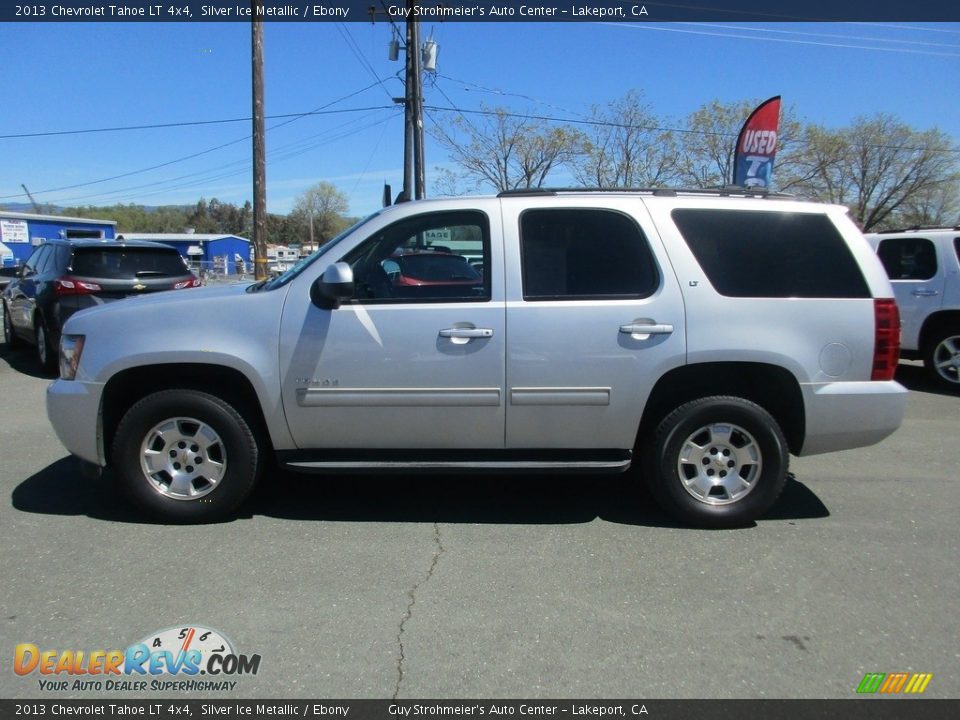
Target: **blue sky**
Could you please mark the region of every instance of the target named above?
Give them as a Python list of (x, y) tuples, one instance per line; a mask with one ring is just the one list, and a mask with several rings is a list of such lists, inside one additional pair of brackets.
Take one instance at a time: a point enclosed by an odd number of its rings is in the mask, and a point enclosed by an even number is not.
[[(685, 115), (711, 100), (763, 99), (779, 93), (803, 120), (840, 128), (859, 115), (889, 112), (917, 129), (940, 128), (960, 143), (960, 116), (955, 91), (960, 73), (960, 24), (790, 23), (754, 24), (453, 23), (422, 23), (421, 33), (439, 42), (438, 77), (424, 89), (427, 104), (468, 108), (501, 105), (517, 111), (572, 119), (633, 89), (642, 91), (654, 112), (679, 127)], [(250, 116), (250, 29), (245, 23), (0, 23), (0, 42), (6, 62), (0, 85), (5, 107), (0, 117), (0, 135), (239, 118)], [(326, 109), (357, 111), (305, 117), (268, 132), (267, 199), (270, 212), (286, 213), (299, 193), (319, 180), (331, 181), (349, 196), (351, 214), (360, 215), (378, 208), (385, 179), (398, 191), (402, 180), (402, 110), (390, 100), (403, 92), (397, 75), (403, 64), (388, 61), (389, 23), (265, 23), (266, 112), (267, 116)], [(41, 201), (61, 205), (180, 204), (213, 197), (238, 204), (252, 197), (248, 122), (26, 138), (0, 138), (0, 202), (23, 202), (21, 182)], [(450, 163), (446, 153), (428, 138), (426, 149), (428, 189), (434, 168)], [(268, 128), (285, 121), (268, 119)]]

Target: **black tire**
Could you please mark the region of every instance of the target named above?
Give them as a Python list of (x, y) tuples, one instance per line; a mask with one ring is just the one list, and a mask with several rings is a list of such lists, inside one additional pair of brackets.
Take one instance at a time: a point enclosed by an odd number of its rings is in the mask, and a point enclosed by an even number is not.
[(4, 340), (8, 348), (18, 348), (22, 346), (23, 342), (21, 338), (17, 334), (12, 324), (12, 320), (8, 309), (6, 303), (3, 303)]
[(701, 527), (720, 528), (748, 525), (763, 515), (781, 494), (787, 478), (789, 459), (788, 445), (778, 424), (766, 410), (754, 403), (738, 397), (716, 396), (691, 401), (677, 408), (662, 420), (644, 451), (646, 481), (656, 500), (666, 512), (685, 523)]
[(257, 439), (247, 422), (232, 406), (217, 397), (196, 390), (174, 389), (154, 393), (139, 401), (126, 412), (115, 433), (112, 451), (112, 465), (122, 488), (135, 505), (154, 518), (177, 523), (200, 523), (223, 518), (237, 509), (254, 487), (259, 475), (262, 455)]
[(923, 355), (924, 366), (929, 378), (941, 389), (960, 393), (960, 327), (939, 327), (932, 333), (925, 345)]
[(38, 314), (35, 319), (35, 326), (34, 330), (35, 334), (36, 352), (37, 359), (42, 369), (47, 372), (52, 372), (58, 366), (58, 349), (52, 347), (50, 340), (50, 334), (43, 316)]

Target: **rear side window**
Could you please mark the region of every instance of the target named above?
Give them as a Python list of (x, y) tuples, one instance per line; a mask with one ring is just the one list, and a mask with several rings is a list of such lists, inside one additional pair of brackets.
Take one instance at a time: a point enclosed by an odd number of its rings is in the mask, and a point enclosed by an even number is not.
[(675, 209), (672, 218), (715, 289), (726, 297), (867, 298), (871, 296), (865, 280), (843, 237), (827, 216), (819, 214), (759, 211), (698, 209)]
[(645, 237), (632, 219), (618, 212), (594, 209), (539, 209), (525, 211), (520, 220), (523, 296), (525, 300), (601, 299), (642, 298), (652, 295), (659, 284), (659, 274)]
[(166, 250), (158, 248), (97, 246), (88, 248), (75, 248), (72, 261), (72, 272), (78, 276), (111, 279), (131, 279), (157, 277), (175, 277), (187, 275), (188, 270), (183, 259), (175, 249)]
[(877, 253), (888, 275), (891, 280), (929, 280), (937, 274), (937, 260), (935, 246), (930, 239), (915, 237), (891, 238), (882, 240), (878, 246)]

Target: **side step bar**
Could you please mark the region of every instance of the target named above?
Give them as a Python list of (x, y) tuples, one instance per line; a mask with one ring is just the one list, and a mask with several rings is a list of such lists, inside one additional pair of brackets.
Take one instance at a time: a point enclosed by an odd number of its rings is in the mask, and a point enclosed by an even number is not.
[(519, 453), (507, 451), (439, 453), (434, 451), (418, 455), (405, 451), (371, 451), (284, 451), (276, 453), (279, 464), (292, 471), (303, 473), (404, 473), (417, 472), (440, 473), (458, 472), (475, 473), (620, 473), (628, 470), (631, 464), (631, 453), (624, 451), (590, 452), (568, 451), (540, 451), (529, 453)]

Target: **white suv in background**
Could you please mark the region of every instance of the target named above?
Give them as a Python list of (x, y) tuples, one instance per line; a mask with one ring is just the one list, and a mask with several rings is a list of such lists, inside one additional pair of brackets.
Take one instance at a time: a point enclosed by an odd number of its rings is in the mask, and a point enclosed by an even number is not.
[(944, 388), (960, 391), (960, 227), (947, 228), (917, 228), (866, 235), (867, 239), (875, 249), (891, 281), (899, 308), (902, 324), (901, 355), (908, 359), (922, 359), (931, 378)]

